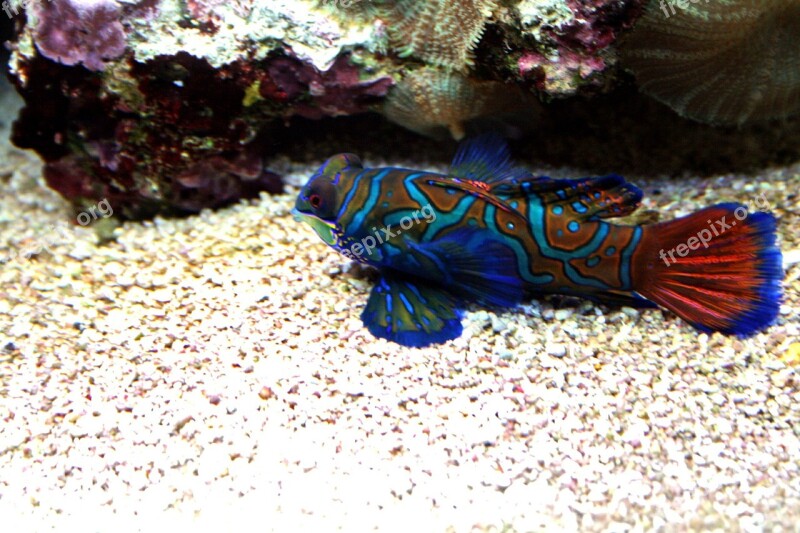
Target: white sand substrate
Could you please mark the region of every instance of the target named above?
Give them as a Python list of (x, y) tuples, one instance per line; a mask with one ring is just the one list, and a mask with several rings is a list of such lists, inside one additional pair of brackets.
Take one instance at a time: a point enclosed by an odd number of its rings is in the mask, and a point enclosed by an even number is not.
[[(795, 531), (800, 520), (799, 298), (800, 202), (800, 166), (771, 169), (759, 175), (724, 175), (712, 180), (662, 180), (661, 194), (644, 202), (668, 219), (722, 200), (747, 202), (763, 192), (776, 216), (787, 261), (786, 296), (777, 325), (748, 339), (700, 334), (668, 312), (611, 308), (572, 299), (538, 300), (500, 314), (474, 307), (467, 315), (463, 337), (440, 346), (411, 350), (371, 337), (358, 320), (372, 282), (288, 214), (298, 189), (183, 219), (126, 223), (115, 230), (116, 240), (100, 243), (95, 230), (77, 225), (71, 207), (41, 183), (41, 163), (34, 155), (9, 147), (7, 119), (0, 135), (0, 259), (46, 238), (50, 249), (0, 266), (0, 513), (5, 531), (78, 528), (83, 531), (158, 530), (189, 525), (203, 532), (248, 527), (258, 530), (518, 531), (574, 529), (620, 531), (712, 529)], [(300, 163), (276, 162), (296, 186), (322, 161)], [(51, 226), (66, 222), (54, 238)]]

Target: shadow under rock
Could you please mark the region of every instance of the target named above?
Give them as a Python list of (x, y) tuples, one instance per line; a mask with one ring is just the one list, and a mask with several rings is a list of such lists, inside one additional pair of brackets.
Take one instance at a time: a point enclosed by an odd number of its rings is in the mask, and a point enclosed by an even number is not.
[[(750, 173), (774, 166), (786, 166), (800, 160), (800, 117), (769, 123), (735, 127), (715, 127), (701, 124), (682, 118), (667, 107), (641, 94), (633, 86), (626, 86), (606, 95), (596, 96), (590, 99), (578, 97), (555, 101), (543, 106), (540, 121), (523, 138), (510, 142), (515, 158), (533, 170), (541, 166), (574, 169), (584, 175), (615, 173), (633, 176), (675, 176), (690, 175), (701, 177), (729, 173)], [(381, 161), (423, 168), (433, 165), (447, 165), (455, 151), (456, 143), (451, 140), (439, 141), (422, 137), (390, 123), (376, 113), (321, 121), (294, 119), (276, 142), (275, 153), (282, 153), (297, 161), (321, 160), (339, 152), (351, 152), (360, 156), (368, 167)]]
[[(5, 44), (8, 41), (12, 38), (14, 29), (14, 18), (8, 16), (4, 11), (0, 11), (0, 63), (4, 72), (6, 70), (10, 55), (9, 51)], [(0, 91), (7, 89), (4, 87), (0, 87)], [(5, 82), (5, 75), (1, 77)]]
[(695, 175), (700, 177), (728, 173), (749, 173), (774, 166), (786, 166), (800, 160), (800, 116), (781, 121), (737, 127), (715, 127), (701, 124), (682, 118), (669, 108), (639, 93), (634, 87), (626, 86), (611, 93), (588, 100), (576, 98), (554, 102), (546, 107), (540, 125), (517, 145), (515, 154), (530, 154), (526, 159), (531, 162), (541, 161), (549, 165), (585, 169), (594, 175), (612, 172), (633, 175)]

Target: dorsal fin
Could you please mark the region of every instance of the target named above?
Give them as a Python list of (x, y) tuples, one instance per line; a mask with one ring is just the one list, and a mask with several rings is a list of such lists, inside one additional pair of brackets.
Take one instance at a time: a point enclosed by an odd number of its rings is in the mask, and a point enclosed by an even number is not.
[(524, 169), (514, 166), (505, 140), (498, 133), (490, 132), (468, 139), (461, 143), (451, 164), (448, 175), (468, 181), (485, 183), (490, 185), (500, 181), (528, 176), (530, 172)]
[(505, 211), (511, 211), (504, 200), (536, 194), (546, 205), (562, 205), (566, 209), (571, 209), (577, 218), (583, 220), (619, 217), (629, 215), (638, 208), (642, 197), (642, 191), (617, 174), (600, 177), (556, 180), (545, 176), (536, 176), (512, 163), (507, 144), (500, 134), (492, 132), (471, 138), (461, 143), (448, 172), (449, 178), (430, 180), (431, 184), (446, 187), (453, 187), (480, 197)]
[(491, 186), (491, 192), (505, 199), (535, 195), (541, 199), (545, 205), (551, 206), (560, 205), (572, 211), (577, 218), (583, 220), (619, 217), (629, 215), (639, 207), (643, 194), (639, 188), (629, 183), (621, 176), (613, 174), (601, 177), (584, 178), (573, 180), (567, 179), (557, 180), (544, 176), (531, 176), (509, 179)]
[(448, 176), (425, 175), (421, 178), (429, 185), (445, 188), (455, 189), (477, 197), (493, 205), (500, 210), (511, 213), (517, 212), (504, 201), (496, 196), (490, 191), (491, 187), (484, 182)]

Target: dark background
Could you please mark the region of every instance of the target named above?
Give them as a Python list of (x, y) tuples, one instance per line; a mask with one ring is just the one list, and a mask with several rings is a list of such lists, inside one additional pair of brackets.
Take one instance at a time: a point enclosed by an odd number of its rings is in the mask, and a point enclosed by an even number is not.
[[(8, 17), (5, 12), (0, 10), (0, 43), (3, 43), (0, 47), (0, 64), (2, 64), (4, 68), (8, 61), (9, 53), (5, 45), (6, 42), (11, 38), (14, 21), (15, 20)], [(3, 84), (5, 84), (5, 76), (3, 76)]]

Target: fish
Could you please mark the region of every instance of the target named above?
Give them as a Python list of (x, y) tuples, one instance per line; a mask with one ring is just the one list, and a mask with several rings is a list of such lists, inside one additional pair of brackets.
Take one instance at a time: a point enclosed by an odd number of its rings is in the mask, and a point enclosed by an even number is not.
[(506, 141), (499, 134), (485, 134), (463, 140), (446, 174), (402, 168), (365, 168), (358, 156), (348, 153), (332, 156), (313, 174), (298, 195), (293, 212), (297, 220), (308, 223), (323, 241), (350, 259), (376, 268), (379, 275), (360, 317), (370, 334), (412, 348), (452, 341), (463, 333), (462, 318), (469, 305), (511, 309), (526, 300), (553, 293), (581, 297), (619, 306), (666, 308), (700, 331), (747, 337), (770, 326), (777, 318), (782, 295), (782, 254), (777, 244), (775, 216), (765, 211), (750, 212), (743, 203), (719, 203), (674, 220), (642, 225), (615, 224), (612, 219), (631, 215), (641, 204), (643, 192), (617, 174), (564, 180), (538, 175), (514, 164)]

